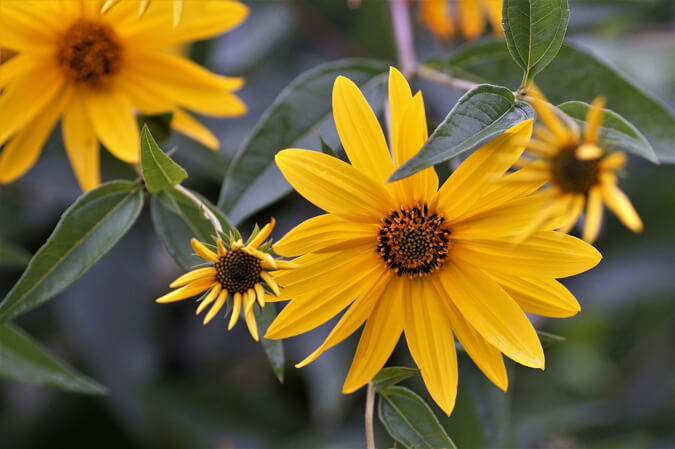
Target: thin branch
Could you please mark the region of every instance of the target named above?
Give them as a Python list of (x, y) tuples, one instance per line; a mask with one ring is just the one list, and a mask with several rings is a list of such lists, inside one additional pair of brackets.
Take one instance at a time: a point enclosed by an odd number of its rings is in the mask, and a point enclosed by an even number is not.
[(223, 232), (223, 228), (215, 214), (211, 211), (209, 207), (205, 204), (196, 196), (179, 184), (173, 187), (198, 206), (204, 215), (211, 223), (217, 233)]
[(414, 74), (416, 70), (417, 64), (414, 47), (407, 0), (390, 0), (390, 5), (393, 29), (395, 37), (400, 67), (401, 71), (407, 79)]
[(372, 381), (369, 381), (367, 385), (366, 409), (365, 412), (365, 431), (366, 435), (367, 449), (375, 449), (375, 444), (373, 426), (374, 403), (375, 395), (375, 390)]
[(417, 70), (417, 74), (421, 77), (437, 83), (446, 85), (461, 90), (470, 90), (478, 86), (479, 84), (463, 79), (453, 77), (443, 72), (423, 66), (420, 66)]

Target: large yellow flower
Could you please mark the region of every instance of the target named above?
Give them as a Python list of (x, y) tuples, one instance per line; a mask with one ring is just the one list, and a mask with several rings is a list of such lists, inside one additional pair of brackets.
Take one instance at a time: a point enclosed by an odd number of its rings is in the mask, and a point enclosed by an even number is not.
[(446, 40), (456, 34), (458, 28), (465, 39), (472, 40), (478, 38), (483, 34), (485, 27), (484, 15), (487, 15), (495, 33), (502, 34), (503, 30), (501, 21), (502, 17), (502, 0), (456, 0), (457, 26), (455, 25), (448, 0), (420, 0), (420, 20), (437, 38)]
[[(181, 23), (184, 6), (184, 0), (172, 0), (173, 16), (173, 25), (175, 29)], [(150, 5), (151, 0), (139, 0), (139, 16), (143, 16), (147, 10)], [(102, 7), (102, 13), (106, 14), (105, 13), (118, 3), (121, 0), (106, 0)], [(201, 0), (202, 2), (205, 0)]]
[(290, 300), (268, 330), (266, 338), (287, 338), (313, 329), (348, 308), (322, 345), (298, 366), (304, 366), (366, 323), (343, 389), (346, 394), (363, 386), (382, 368), (404, 331), (408, 346), (432, 397), (448, 415), (453, 409), (458, 377), (454, 334), (484, 373), (503, 390), (508, 384), (502, 353), (525, 366), (544, 368), (544, 355), (535, 331), (523, 311), (554, 317), (572, 316), (580, 309), (576, 299), (555, 279), (573, 275), (594, 267), (602, 257), (594, 248), (581, 240), (552, 230), (553, 224), (543, 224), (516, 248), (512, 236), (534, 216), (542, 205), (541, 197), (525, 197), (520, 184), (495, 182), (521, 155), (531, 135), (532, 120), (521, 123), (474, 152), (437, 191), (438, 179), (433, 167), (391, 184), (385, 182), (397, 167), (416, 153), (428, 138), (422, 93), (413, 96), (405, 78), (395, 69), (390, 70), (389, 99), (393, 161), (377, 119), (360, 91), (350, 80), (339, 76), (333, 88), (333, 110), (337, 129), (351, 165), (322, 153), (298, 149), (282, 150), (275, 160), (289, 183), (308, 200), (328, 212), (299, 224), (274, 246), (275, 253), (295, 259), (298, 269), (279, 272), (274, 278), (285, 288), (277, 300)]
[(601, 226), (603, 201), (628, 228), (639, 233), (643, 228), (642, 222), (628, 198), (618, 187), (616, 172), (626, 164), (626, 155), (622, 152), (607, 152), (598, 145), (597, 141), (603, 118), (604, 97), (596, 98), (587, 114), (583, 135), (574, 121), (570, 119), (563, 122), (535, 85), (527, 89), (539, 118), (545, 126), (539, 125), (535, 128), (535, 136), (528, 145), (528, 149), (537, 159), (522, 158), (522, 182), (530, 181), (534, 188), (547, 183), (551, 185), (541, 193), (548, 198), (549, 202), (523, 231), (524, 235), (537, 227), (539, 222), (556, 216), (561, 218), (559, 231), (569, 232), (578, 219), (585, 206), (585, 221), (582, 238), (592, 243), (597, 237)]
[(84, 191), (99, 185), (99, 141), (121, 160), (135, 164), (139, 157), (139, 133), (135, 117), (135, 112), (152, 113), (174, 111), (172, 127), (216, 150), (219, 144), (215, 136), (188, 113), (186, 108), (202, 114), (225, 117), (242, 115), (247, 108), (232, 92), (244, 84), (242, 79), (216, 75), (187, 60), (167, 53), (167, 47), (214, 36), (233, 28), (248, 15), (248, 8), (235, 0), (208, 1), (203, 5), (207, 13), (186, 8), (181, 27), (175, 30), (170, 25), (171, 9), (167, 2), (160, 2), (139, 20), (135, 5), (124, 1), (105, 15), (100, 15), (101, 1), (65, 0), (55, 1), (23, 0), (0, 3), (0, 46), (19, 53), (0, 66), (0, 145), (5, 144), (0, 157), (0, 183), (9, 183), (23, 175), (35, 163), (50, 132), (61, 117), (64, 144), (76, 176)]

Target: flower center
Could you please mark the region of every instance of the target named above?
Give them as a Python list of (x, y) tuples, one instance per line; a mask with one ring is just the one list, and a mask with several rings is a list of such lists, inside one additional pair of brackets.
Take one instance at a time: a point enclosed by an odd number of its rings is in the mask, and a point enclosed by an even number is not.
[(393, 211), (390, 215), (385, 218), (377, 240), (377, 251), (388, 266), (400, 276), (405, 275), (411, 278), (426, 275), (440, 268), (446, 259), (448, 252), (450, 231), (443, 228), (444, 218), (435, 214), (429, 214), (427, 204)]
[(107, 24), (89, 19), (79, 19), (70, 26), (61, 37), (58, 47), (57, 54), (58, 61), (65, 72), (67, 79), (72, 82), (88, 84), (93, 87), (99, 87), (107, 81), (120, 70), (122, 62), (122, 46), (114, 30)]
[(597, 183), (598, 171), (598, 160), (585, 160), (579, 159), (576, 155), (576, 147), (571, 147), (561, 151), (552, 160), (552, 174), (554, 183), (560, 187), (562, 191), (572, 193), (587, 193), (590, 188)]
[(230, 251), (215, 264), (216, 271), (216, 279), (221, 285), (226, 290), (230, 293), (244, 293), (255, 286), (255, 284), (261, 281), (260, 273), (262, 272), (262, 267), (259, 259), (241, 250)]

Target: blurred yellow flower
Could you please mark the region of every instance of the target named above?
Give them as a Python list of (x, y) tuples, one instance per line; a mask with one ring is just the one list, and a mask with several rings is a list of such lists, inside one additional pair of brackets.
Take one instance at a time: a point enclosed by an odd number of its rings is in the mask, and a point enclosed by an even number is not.
[(502, 20), (502, 0), (456, 0), (457, 26), (455, 24), (448, 0), (420, 0), (420, 21), (439, 39), (446, 40), (455, 35), (458, 27), (464, 39), (472, 40), (481, 36), (485, 29), (485, 21), (484, 16), (486, 15), (495, 33), (503, 35)]
[(438, 190), (438, 178), (433, 166), (397, 182), (386, 183), (393, 170), (418, 152), (428, 137), (422, 93), (413, 95), (404, 77), (392, 67), (389, 80), (389, 101), (393, 160), (376, 117), (356, 85), (345, 77), (338, 77), (333, 88), (333, 110), (336, 126), (351, 165), (319, 152), (297, 149), (282, 150), (275, 159), (286, 179), (306, 199), (328, 212), (299, 224), (274, 246), (275, 253), (296, 259), (297, 269), (277, 273), (274, 278), (285, 288), (275, 301), (290, 300), (269, 328), (265, 338), (286, 338), (314, 329), (348, 308), (322, 345), (296, 367), (305, 366), (366, 323), (342, 392), (349, 393), (365, 385), (384, 365), (403, 333), (431, 397), (449, 415), (455, 403), (458, 374), (454, 335), (485, 374), (503, 390), (508, 384), (502, 353), (525, 366), (544, 368), (544, 355), (537, 334), (523, 311), (554, 317), (573, 316), (580, 308), (574, 296), (555, 279), (573, 275), (594, 267), (602, 257), (593, 247), (578, 239), (552, 230), (550, 224), (543, 224), (517, 247), (512, 244), (513, 235), (536, 214), (542, 205), (540, 197), (524, 197), (518, 185), (495, 183), (520, 156), (531, 136), (532, 120), (524, 121), (472, 153)]
[[(173, 25), (175, 29), (181, 23), (184, 6), (184, 0), (172, 0), (173, 14)], [(150, 5), (151, 0), (139, 0), (139, 17), (143, 15), (146, 11)], [(106, 0), (102, 8), (102, 13), (104, 14), (119, 2), (121, 0)]]
[(277, 260), (268, 253), (258, 249), (269, 236), (276, 223), (273, 219), (245, 244), (241, 239), (235, 240), (230, 236), (231, 244), (229, 248), (221, 239), (217, 239), (217, 246), (213, 249), (193, 238), (191, 244), (197, 255), (212, 265), (198, 268), (179, 277), (169, 286), (175, 290), (157, 299), (157, 303), (168, 303), (182, 300), (206, 292), (195, 313), (199, 314), (213, 303), (202, 324), (210, 322), (225, 304), (229, 294), (233, 297), (233, 307), (228, 326), (229, 331), (237, 323), (243, 306), (245, 319), (251, 336), (258, 342), (259, 337), (253, 309), (256, 302), (263, 308), (269, 295), (265, 286), (275, 294), (279, 294), (279, 287), (268, 270), (293, 267), (293, 263)]
[(643, 228), (642, 222), (628, 198), (618, 187), (616, 172), (626, 164), (626, 155), (622, 152), (609, 153), (596, 144), (603, 119), (604, 97), (596, 98), (588, 111), (582, 137), (578, 125), (571, 119), (562, 121), (537, 87), (532, 84), (526, 92), (534, 98), (532, 102), (543, 125), (535, 126), (535, 136), (528, 145), (528, 149), (537, 159), (522, 158), (521, 182), (531, 182), (533, 187), (549, 183), (550, 187), (541, 192), (550, 202), (522, 232), (526, 234), (536, 228), (540, 222), (558, 216), (561, 232), (569, 232), (577, 221), (585, 205), (584, 241), (595, 242), (601, 226), (603, 201), (632, 232), (640, 232)]
[(50, 132), (60, 117), (64, 144), (75, 174), (84, 191), (100, 184), (99, 163), (99, 141), (117, 158), (129, 163), (137, 163), (139, 156), (139, 132), (135, 117), (136, 112), (152, 114), (173, 111), (173, 128), (215, 150), (219, 145), (217, 138), (185, 110), (220, 117), (238, 116), (246, 112), (246, 106), (232, 92), (241, 87), (243, 79), (217, 75), (188, 60), (168, 53), (168, 47), (214, 36), (231, 29), (243, 21), (248, 13), (247, 7), (235, 0), (207, 1), (203, 5), (206, 13), (186, 8), (181, 27), (174, 30), (170, 23), (171, 11), (167, 2), (160, 2), (142, 19), (138, 19), (134, 5), (124, 1), (103, 16), (100, 1), (70, 0), (50, 1), (27, 0), (0, 3), (0, 46), (18, 54), (0, 66), (0, 145), (5, 144), (0, 156), (0, 183), (9, 183), (20, 177), (34, 165)]

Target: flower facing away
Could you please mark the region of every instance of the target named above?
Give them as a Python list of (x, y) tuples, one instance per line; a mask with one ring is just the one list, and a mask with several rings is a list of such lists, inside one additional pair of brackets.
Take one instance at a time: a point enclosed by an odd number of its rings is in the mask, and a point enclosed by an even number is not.
[(448, 415), (453, 410), (458, 376), (454, 334), (475, 362), (494, 383), (504, 390), (508, 384), (502, 353), (525, 366), (544, 368), (544, 355), (537, 334), (523, 311), (554, 317), (573, 316), (580, 308), (574, 296), (555, 279), (573, 275), (594, 267), (602, 257), (593, 247), (578, 239), (552, 230), (552, 224), (545, 223), (515, 248), (512, 236), (533, 217), (542, 205), (541, 197), (529, 197), (519, 184), (496, 182), (522, 153), (531, 135), (532, 120), (522, 122), (473, 153), (438, 190), (438, 178), (432, 166), (398, 182), (385, 183), (394, 170), (419, 150), (428, 137), (422, 94), (413, 95), (404, 77), (392, 67), (389, 80), (389, 99), (393, 161), (377, 119), (360, 91), (348, 78), (338, 77), (333, 88), (333, 111), (337, 129), (351, 164), (312, 150), (288, 149), (278, 153), (275, 160), (285, 177), (302, 196), (329, 213), (306, 220), (288, 233), (274, 247), (276, 254), (294, 258), (297, 269), (275, 273), (275, 278), (284, 289), (275, 301), (290, 300), (267, 331), (266, 338), (286, 338), (311, 330), (347, 309), (321, 346), (297, 366), (306, 365), (357, 330), (365, 322), (360, 341), (342, 391), (348, 393), (362, 387), (383, 367), (402, 333), (432, 397)]
[(420, 20), (438, 39), (446, 40), (455, 35), (458, 27), (464, 39), (471, 40), (476, 39), (483, 34), (485, 27), (484, 15), (486, 15), (495, 33), (503, 34), (502, 22), (502, 0), (456, 0), (457, 25), (455, 24), (448, 0), (420, 0)]
[(219, 145), (217, 138), (185, 110), (220, 117), (238, 116), (245, 112), (246, 106), (232, 93), (244, 83), (242, 79), (216, 75), (186, 59), (170, 54), (166, 48), (218, 35), (238, 25), (248, 14), (247, 7), (235, 0), (204, 0), (198, 9), (186, 6), (181, 27), (173, 30), (170, 19), (172, 12), (168, 2), (158, 2), (140, 20), (133, 2), (122, 2), (104, 15), (100, 13), (102, 1), (66, 0), (53, 1), (23, 0), (0, 3), (0, 47), (17, 52), (15, 56), (0, 66), (0, 144), (5, 146), (0, 155), (0, 183), (9, 183), (20, 177), (34, 165), (49, 134), (60, 118), (64, 144), (75, 174), (84, 191), (99, 185), (99, 141), (117, 158), (129, 163), (138, 163), (140, 142), (135, 113), (154, 114), (173, 111), (173, 128), (215, 150)]
[(198, 315), (210, 305), (211, 306), (203, 321), (204, 325), (211, 321), (226, 303), (228, 297), (232, 297), (232, 311), (229, 321), (228, 330), (232, 329), (238, 320), (242, 309), (251, 336), (258, 342), (259, 337), (253, 309), (256, 302), (262, 308), (270, 297), (270, 292), (279, 295), (279, 286), (268, 271), (283, 268), (291, 268), (295, 264), (276, 259), (263, 249), (269, 244), (263, 244), (274, 228), (275, 222), (274, 218), (258, 232), (254, 233), (245, 245), (242, 240), (230, 236), (227, 240), (232, 243), (229, 245), (220, 238), (216, 239), (216, 247), (212, 248), (193, 238), (191, 244), (196, 254), (207, 262), (208, 266), (198, 268), (179, 277), (169, 286), (175, 290), (157, 299), (157, 303), (168, 303), (178, 301), (204, 293), (196, 312)]
[[(174, 28), (178, 27), (181, 21), (184, 7), (184, 0), (172, 0), (173, 14), (173, 24)], [(143, 15), (146, 11), (150, 5), (151, 0), (139, 0), (139, 17)], [(106, 0), (102, 8), (102, 13), (104, 14), (119, 2), (121, 0)]]
[(521, 182), (531, 182), (535, 186), (550, 184), (541, 194), (548, 197), (548, 203), (522, 232), (527, 233), (538, 226), (538, 222), (557, 216), (560, 220), (560, 231), (569, 232), (577, 221), (585, 205), (584, 241), (595, 242), (601, 226), (603, 201), (628, 228), (639, 233), (643, 228), (642, 222), (628, 198), (618, 187), (616, 172), (626, 164), (626, 154), (622, 152), (607, 152), (598, 145), (598, 137), (603, 119), (604, 98), (599, 97), (594, 100), (588, 111), (582, 137), (577, 123), (568, 118), (563, 122), (536, 86), (532, 85), (527, 91), (533, 98), (532, 102), (543, 125), (535, 126), (535, 136), (528, 145), (528, 150), (536, 159), (523, 158), (520, 162), (523, 166)]

